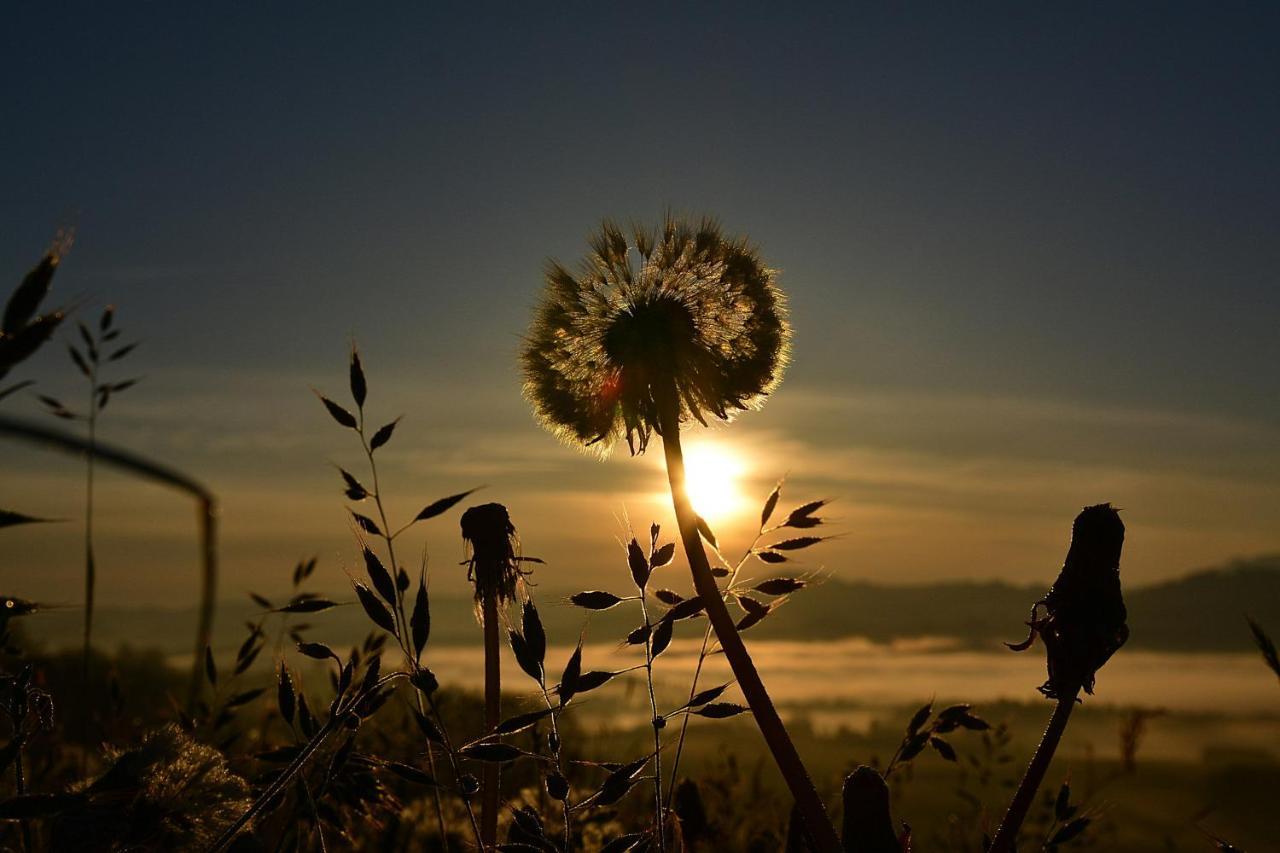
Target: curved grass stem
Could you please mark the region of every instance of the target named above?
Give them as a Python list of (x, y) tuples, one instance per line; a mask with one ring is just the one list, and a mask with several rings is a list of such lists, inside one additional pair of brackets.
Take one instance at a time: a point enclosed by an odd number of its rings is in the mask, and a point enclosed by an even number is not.
[(1032, 804), (1067, 726), (1071, 714), (1076, 704), (1079, 687), (1064, 694), (1059, 700), (1040, 742), (1012, 799), (1009, 808), (994, 837), (987, 853), (1012, 853), (1021, 827)]
[(720, 644), (774, 759), (795, 800), (810, 839), (819, 853), (840, 853), (842, 846), (821, 799), (801, 760), (738, 632), (711, 571), (698, 528), (698, 519), (688, 495), (679, 431), (679, 406), (676, 388), (670, 387), (658, 402), (658, 415), (675, 514), (695, 585)]

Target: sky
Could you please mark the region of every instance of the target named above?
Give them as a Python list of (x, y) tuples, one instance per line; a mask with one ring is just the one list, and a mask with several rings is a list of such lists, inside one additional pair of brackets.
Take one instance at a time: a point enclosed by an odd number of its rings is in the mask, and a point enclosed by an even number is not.
[[(911, 583), (953, 577), (1049, 584), (1063, 558), (1071, 519), (1081, 506), (1109, 500), (1123, 508), (1129, 534), (1123, 571), (1130, 583), (1150, 583), (1232, 558), (1280, 550), (1280, 303), (1279, 12), (1260, 3), (876, 8), (765, 5), (387, 4), (376, 11), (321, 3), (254, 7), (47, 3), (9, 10), (0, 43), (0, 270), (15, 284), (62, 228), (77, 234), (54, 293), (89, 317), (108, 302), (139, 347), (120, 372), (145, 378), (106, 410), (101, 437), (187, 471), (217, 492), (223, 505), (221, 597), (282, 590), (296, 558), (319, 555), (318, 586), (340, 591), (358, 556), (334, 464), (362, 473), (358, 446), (322, 412), (311, 388), (344, 398), (347, 347), (357, 340), (370, 375), (372, 421), (404, 416), (379, 471), (394, 516), (405, 520), (431, 499), (483, 484), (476, 498), (507, 503), (547, 591), (625, 585), (620, 541), (655, 518), (673, 529), (659, 458), (592, 460), (541, 431), (520, 396), (516, 358), (548, 257), (573, 263), (601, 217), (654, 221), (666, 210), (711, 215), (757, 242), (791, 300), (795, 356), (782, 385), (763, 410), (689, 437), (692, 458), (724, 480), (712, 519), (728, 551), (749, 546), (756, 508), (778, 478), (787, 476), (784, 504), (829, 497), (833, 536), (795, 568), (839, 578)], [(188, 606), (197, 591), (194, 522), (185, 498), (108, 473), (98, 479), (100, 601)], [(66, 522), (8, 532), (0, 542), (0, 581), (7, 593), (45, 600), (79, 600), (83, 471), (77, 460), (0, 443), (0, 504)], [(429, 557), (434, 585), (462, 590), (461, 545), (453, 515), (411, 531), (412, 558)], [(45, 394), (84, 394), (60, 343), (23, 366)], [(29, 394), (4, 401), (0, 414), (53, 422)]]

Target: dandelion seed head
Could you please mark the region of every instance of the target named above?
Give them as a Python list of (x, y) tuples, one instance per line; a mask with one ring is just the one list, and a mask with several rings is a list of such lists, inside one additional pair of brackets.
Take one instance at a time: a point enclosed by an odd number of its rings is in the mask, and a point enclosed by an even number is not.
[(726, 236), (714, 220), (689, 221), (668, 216), (658, 230), (634, 226), (626, 231), (607, 220), (589, 239), (589, 252), (575, 272), (553, 261), (545, 272), (545, 289), (522, 351), (524, 391), (539, 421), (562, 440), (605, 456), (619, 439), (625, 438), (632, 453), (643, 452), (653, 431), (658, 431), (658, 398), (670, 389), (677, 397), (680, 421), (730, 420), (737, 412), (759, 407), (780, 380), (788, 358), (790, 333), (784, 295), (776, 284), (776, 271), (766, 267), (755, 248), (743, 238)]

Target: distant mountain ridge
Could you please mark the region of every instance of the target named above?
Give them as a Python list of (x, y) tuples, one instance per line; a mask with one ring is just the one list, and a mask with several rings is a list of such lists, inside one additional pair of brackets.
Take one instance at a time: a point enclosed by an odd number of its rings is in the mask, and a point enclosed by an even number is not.
[[(1047, 586), (1017, 586), (1002, 582), (951, 582), (912, 586), (888, 586), (873, 582), (832, 580), (824, 582), (819, 595), (800, 593), (773, 619), (759, 625), (757, 636), (780, 639), (823, 638), (858, 635), (882, 642), (917, 636), (949, 637), (971, 644), (1020, 639), (1032, 603), (1043, 595)], [(1169, 651), (1234, 651), (1254, 648), (1243, 616), (1248, 613), (1280, 634), (1280, 553), (1235, 561), (1221, 567), (1196, 571), (1179, 578), (1125, 590), (1131, 646)]]
[[(1001, 641), (1022, 639), (1031, 604), (1043, 595), (1051, 578), (1046, 573), (1046, 586), (1022, 586), (1001, 582), (942, 582), (907, 586), (829, 578), (795, 594), (786, 605), (749, 632), (748, 639), (819, 641), (858, 636), (881, 642), (925, 636), (951, 638), (965, 646), (996, 649)], [(1237, 560), (1217, 568), (1196, 571), (1176, 579), (1126, 589), (1132, 648), (1182, 652), (1249, 651), (1254, 646), (1243, 616), (1248, 613), (1280, 637), (1280, 554)], [(190, 654), (195, 621), (193, 609), (101, 607), (95, 614), (96, 635), (103, 649), (121, 646), (157, 647), (170, 654)], [(432, 642), (446, 646), (478, 642), (480, 635), (470, 597), (432, 596)], [(309, 637), (339, 646), (357, 641), (369, 627), (358, 607), (346, 606), (318, 614), (292, 617), (292, 624), (310, 623)], [(79, 610), (61, 610), (26, 618), (23, 627), (33, 639), (52, 645), (76, 645), (81, 617)], [(570, 644), (576, 640), (587, 612), (538, 591), (538, 603), (551, 643)], [(258, 612), (247, 600), (221, 603), (216, 619), (215, 648), (235, 648), (244, 637), (244, 621), (256, 619)], [(635, 608), (626, 605), (592, 614), (587, 636), (590, 642), (618, 641), (640, 621)], [(677, 637), (695, 636), (700, 629), (684, 622)], [(605, 587), (624, 593), (623, 577)]]

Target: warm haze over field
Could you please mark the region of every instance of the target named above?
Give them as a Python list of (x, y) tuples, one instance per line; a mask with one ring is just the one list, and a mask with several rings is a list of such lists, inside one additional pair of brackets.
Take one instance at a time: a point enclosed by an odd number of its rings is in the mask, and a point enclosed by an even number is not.
[[(0, 269), (15, 282), (63, 226), (78, 232), (55, 285), (56, 299), (118, 304), (120, 320), (144, 340), (129, 366), (146, 380), (114, 404), (100, 436), (184, 469), (212, 486), (224, 503), (221, 598), (282, 588), (293, 560), (316, 553), (335, 592), (357, 560), (332, 463), (356, 463), (308, 389), (345, 394), (346, 347), (353, 337), (364, 352), (375, 419), (405, 418), (381, 462), (397, 514), (474, 485), (509, 506), (548, 591), (582, 588), (617, 566), (626, 524), (670, 517), (660, 457), (592, 463), (539, 430), (520, 395), (516, 355), (548, 256), (574, 263), (600, 216), (654, 220), (666, 209), (719, 215), (730, 231), (753, 235), (789, 296), (796, 337), (791, 367), (770, 405), (726, 430), (692, 430), (688, 439), (696, 500), (726, 542), (743, 545), (764, 494), (785, 473), (795, 496), (829, 496), (838, 534), (819, 559), (838, 578), (891, 582), (994, 578), (1046, 584), (1062, 560), (1067, 522), (1082, 505), (1108, 500), (1125, 509), (1125, 582), (1149, 583), (1230, 558), (1280, 551), (1280, 287), (1279, 90), (1274, 7), (1165, 5), (1145, 9), (958, 8), (925, 16), (869, 9), (785, 13), (756, 6), (357, 9), (301, 7), (248, 16), (221, 6), (25, 5), (5, 14), (0, 101)], [(100, 602), (190, 605), (196, 597), (193, 515), (185, 500), (106, 472), (99, 483)], [(82, 567), (78, 537), (31, 526), (0, 538), (0, 582), (41, 600), (74, 602)], [(81, 469), (73, 459), (0, 447), (0, 497), (40, 516), (78, 519)], [(463, 592), (462, 546), (452, 520), (426, 534), (438, 589)], [(80, 393), (63, 355), (53, 351), (30, 365), (44, 393)], [(33, 399), (9, 401), (6, 413), (48, 419)]]

